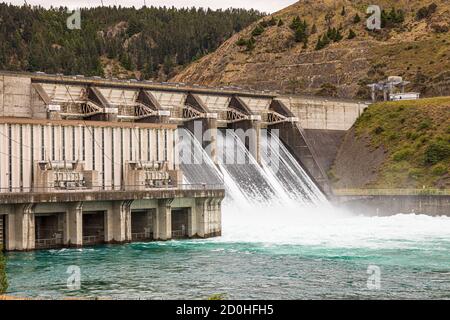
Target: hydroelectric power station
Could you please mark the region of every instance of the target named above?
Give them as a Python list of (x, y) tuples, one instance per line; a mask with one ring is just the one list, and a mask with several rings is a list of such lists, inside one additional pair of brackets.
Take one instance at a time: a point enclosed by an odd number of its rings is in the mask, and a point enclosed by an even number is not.
[[(359, 102), (278, 95), (271, 92), (246, 91), (232, 87), (212, 88), (180, 84), (126, 81), (93, 77), (1, 72), (0, 77), (0, 242), (8, 250), (25, 250), (122, 242), (214, 237), (221, 235), (221, 207), (226, 194), (230, 201), (242, 198), (246, 201), (312, 202), (319, 201), (331, 193), (326, 174), (336, 154), (340, 139), (368, 105)], [(195, 161), (180, 161), (179, 149), (183, 149), (183, 156)], [(276, 153), (280, 156), (275, 166), (271, 155)], [(237, 159), (227, 161), (230, 156)]]

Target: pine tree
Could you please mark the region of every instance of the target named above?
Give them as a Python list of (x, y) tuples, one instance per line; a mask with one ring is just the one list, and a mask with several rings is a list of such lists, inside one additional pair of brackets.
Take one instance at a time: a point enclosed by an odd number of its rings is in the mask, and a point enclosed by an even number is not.
[(265, 29), (264, 28), (261, 24), (259, 24), (253, 29), (252, 34), (253, 35), (251, 36), (256, 37), (260, 35), (264, 32)]
[(359, 15), (357, 14), (356, 14), (353, 19), (353, 23), (356, 24), (360, 23), (361, 21), (361, 19)]
[(348, 37), (348, 39), (351, 39), (349, 40), (356, 38), (356, 33), (351, 29), (350, 29)]

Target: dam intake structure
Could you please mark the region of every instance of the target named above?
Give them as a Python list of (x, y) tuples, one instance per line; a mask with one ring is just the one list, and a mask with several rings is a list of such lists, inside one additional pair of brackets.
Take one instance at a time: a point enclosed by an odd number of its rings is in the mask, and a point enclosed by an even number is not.
[[(8, 250), (29, 250), (137, 241), (168, 240), (175, 238), (208, 238), (222, 235), (222, 203), (227, 193), (225, 202), (243, 205), (282, 203), (293, 207), (301, 203), (317, 203), (323, 201), (330, 190), (325, 171), (336, 148), (324, 152), (314, 144), (314, 137), (337, 138), (344, 133), (366, 106), (358, 102), (333, 102), (333, 108), (315, 99), (280, 96), (272, 92), (247, 91), (234, 88), (211, 88), (178, 84), (158, 83), (44, 74), (0, 72), (0, 242)], [(179, 149), (184, 143), (178, 141), (179, 132), (185, 132), (194, 161), (179, 161)], [(227, 162), (228, 156), (244, 162)], [(198, 129), (203, 139), (198, 141)], [(340, 119), (342, 109), (345, 118)]]

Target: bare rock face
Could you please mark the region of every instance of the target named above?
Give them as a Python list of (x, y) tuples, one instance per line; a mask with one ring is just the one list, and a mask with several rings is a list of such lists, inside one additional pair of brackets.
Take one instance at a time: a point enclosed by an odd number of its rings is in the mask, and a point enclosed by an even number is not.
[[(194, 83), (208, 85), (237, 85), (245, 88), (277, 90), (286, 93), (321, 94), (325, 86), (335, 88), (334, 96), (368, 98), (366, 87), (367, 83), (380, 80), (390, 75), (400, 75), (413, 82), (410, 90), (417, 90), (429, 95), (434, 95), (447, 89), (447, 80), (437, 76), (444, 70), (450, 69), (450, 31), (446, 31), (450, 9), (450, 2), (443, 0), (435, 0), (436, 9), (426, 17), (419, 19), (416, 15), (421, 8), (429, 6), (433, 1), (413, 0), (382, 0), (380, 5), (388, 13), (394, 8), (403, 12), (404, 22), (391, 24), (377, 33), (366, 30), (365, 11), (371, 1), (329, 0), (303, 0), (277, 13), (258, 22), (227, 40), (219, 49), (187, 67), (171, 80), (177, 82)], [(308, 43), (296, 42), (294, 31), (291, 27), (292, 20), (298, 16), (307, 22)], [(330, 27), (340, 31), (342, 40), (329, 43), (321, 50), (316, 50), (316, 45)], [(259, 35), (251, 34), (256, 26), (262, 23), (265, 30)], [(254, 44), (251, 48), (238, 42), (254, 39)], [(348, 40), (351, 30), (355, 34), (354, 38)], [(355, 15), (360, 17), (361, 21), (355, 24)], [(275, 20), (277, 24), (266, 23)]]

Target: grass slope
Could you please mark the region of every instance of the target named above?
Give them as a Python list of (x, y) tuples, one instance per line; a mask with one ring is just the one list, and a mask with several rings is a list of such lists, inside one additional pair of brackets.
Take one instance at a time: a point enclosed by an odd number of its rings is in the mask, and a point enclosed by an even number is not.
[(378, 170), (378, 180), (367, 187), (384, 188), (450, 188), (450, 97), (423, 99), (415, 101), (385, 102), (372, 105), (365, 111), (355, 124), (355, 131), (357, 136), (369, 134), (371, 147), (376, 148), (382, 146), (387, 152), (387, 157)]

